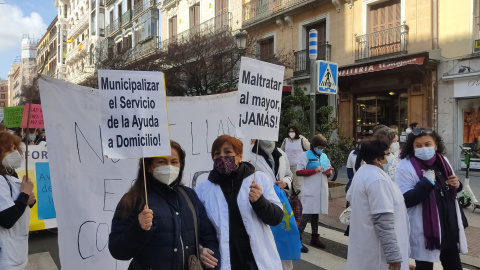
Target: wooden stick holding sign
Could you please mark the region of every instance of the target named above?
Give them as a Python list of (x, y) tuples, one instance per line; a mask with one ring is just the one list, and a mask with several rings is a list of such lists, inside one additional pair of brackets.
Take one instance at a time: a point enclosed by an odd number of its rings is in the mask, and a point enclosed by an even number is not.
[(146, 158), (142, 157), (143, 167), (144, 184), (145, 192), (145, 200), (146, 206), (148, 209), (148, 204), (147, 187), (147, 182), (145, 170), (146, 170), (145, 167), (145, 159)]

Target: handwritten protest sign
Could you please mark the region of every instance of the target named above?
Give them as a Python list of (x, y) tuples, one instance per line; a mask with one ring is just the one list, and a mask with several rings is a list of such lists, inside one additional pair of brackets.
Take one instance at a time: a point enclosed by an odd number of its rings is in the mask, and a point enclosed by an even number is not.
[(170, 155), (170, 150), (165, 86), (163, 73), (158, 72), (98, 70), (98, 81), (101, 99), (102, 117), (102, 125), (104, 153), (107, 157), (121, 159)]
[(50, 179), (49, 162), (38, 162), (35, 167), (36, 171), (37, 188), (38, 200), (38, 218), (41, 220), (46, 219), (55, 218), (56, 216), (53, 200), (52, 192), (52, 188)]
[(285, 67), (244, 57), (242, 57), (240, 66), (238, 92), (238, 107), (239, 119), (237, 131), (237, 136), (243, 138), (261, 139), (277, 141), (280, 122), (280, 113), (284, 73)]
[[(53, 214), (44, 215), (44, 210), (48, 208), (48, 211), (54, 211), (53, 201), (51, 191), (46, 180), (43, 178), (49, 174), (49, 162), (47, 149), (45, 145), (30, 145), (28, 153), (28, 166), (29, 170), (28, 175), (34, 184), (34, 188), (33, 191), (37, 199), (37, 202), (31, 210), (30, 223), (29, 231), (34, 231), (57, 227), (57, 222), (55, 218), (55, 211)], [(25, 162), (22, 162), (22, 166), (15, 170), (18, 174), (20, 180), (25, 174)], [(44, 164), (42, 168), (38, 171), (37, 164)]]
[[(76, 270), (91, 269), (128, 269), (129, 261), (114, 260), (108, 249), (108, 240), (113, 214), (120, 199), (131, 186), (137, 175), (139, 159), (107, 159), (103, 154), (102, 138), (104, 137), (103, 129), (99, 129), (101, 122), (101, 109), (98, 89), (93, 89), (68, 83), (42, 75), (38, 81), (43, 104), (46, 129), (56, 131), (49, 133), (49, 157), (51, 178), (59, 231), (59, 246), (62, 269)], [(225, 94), (195, 97), (168, 97), (169, 124), (172, 139), (178, 142), (186, 152), (185, 168), (182, 183), (188, 186), (193, 187), (206, 180), (213, 165), (211, 154), (211, 148), (214, 141), (219, 135), (226, 134), (234, 136), (238, 117), (235, 108), (237, 100), (237, 91)], [(244, 143), (244, 150), (251, 151), (249, 145)]]
[[(31, 108), (30, 117), (30, 123), (28, 126), (28, 128), (42, 129), (44, 128), (44, 124), (42, 108), (40, 104), (32, 104)], [(30, 104), (27, 103), (24, 108), (22, 122), (20, 127), (23, 128), (27, 128), (28, 110), (29, 110)]]
[(24, 106), (16, 106), (14, 107), (5, 107), (4, 110), (4, 125), (9, 128), (13, 128), (21, 126), (24, 109)]

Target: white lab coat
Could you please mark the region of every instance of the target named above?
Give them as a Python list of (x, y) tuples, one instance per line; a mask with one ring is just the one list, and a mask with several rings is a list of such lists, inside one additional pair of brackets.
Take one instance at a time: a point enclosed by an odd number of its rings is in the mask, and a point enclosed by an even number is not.
[[(12, 228), (7, 229), (0, 226), (0, 270), (24, 270), (28, 261), (28, 239), (30, 215), (30, 207), (27, 206), (22, 216), (17, 221)], [(10, 183), (12, 187), (12, 197), (10, 192), (10, 188), (4, 177), (0, 175), (0, 212), (13, 206), (14, 206), (14, 202), (18, 197), (20, 193), (20, 180), (16, 178), (7, 175), (6, 178)]]
[(407, 212), (404, 202), (403, 195), (400, 190), (384, 171), (378, 167), (373, 165), (366, 164), (361, 166), (354, 176), (351, 186), (347, 194), (347, 200), (351, 202), (350, 232), (348, 246), (347, 269), (352, 270), (388, 270), (388, 265), (380, 241), (373, 225), (373, 215), (383, 213), (394, 213), (394, 227), (398, 244), (402, 257), (401, 270), (409, 270), (409, 242), (407, 237), (409, 234), (409, 224)]
[[(416, 260), (432, 262), (436, 262), (440, 261), (440, 250), (429, 250), (425, 248), (425, 240), (423, 232), (422, 202), (419, 204), (408, 209), (408, 213), (410, 220), (410, 224), (411, 230), (410, 237), (411, 253), (410, 257)], [(415, 186), (420, 180), (414, 168), (409, 159), (405, 158), (400, 161), (396, 167), (395, 182), (399, 187), (402, 193), (405, 193), (415, 187)], [(455, 201), (456, 206), (459, 231), (459, 242), (460, 244), (459, 249), (462, 254), (467, 253), (468, 249), (465, 233), (458, 203), (458, 201)], [(445, 159), (449, 167), (451, 165), (445, 157)]]
[[(237, 198), (238, 205), (245, 228), (249, 236), (251, 248), (257, 265), (259, 269), (282, 269), (282, 265), (270, 227), (264, 223), (259, 219), (251, 206), (248, 196), (254, 175), (253, 174), (244, 179)], [(204, 204), (209, 218), (216, 229), (220, 246), (221, 262), (221, 270), (231, 269), (230, 261), (229, 238), (229, 217), (228, 206), (220, 186), (212, 183), (208, 180), (199, 184), (195, 190), (201, 202)], [(283, 209), (282, 205), (274, 190), (272, 182), (266, 174), (256, 171), (255, 181), (262, 189), (263, 195), (267, 200)]]
[(279, 159), (279, 167), (277, 175), (274, 175), (274, 172), (267, 162), (263, 156), (259, 155), (257, 158), (255, 153), (251, 153), (251, 164), (256, 165), (256, 170), (261, 171), (268, 175), (272, 180), (272, 185), (275, 181), (280, 180), (284, 181), (287, 185), (289, 190), (291, 189), (292, 179), (293, 174), (290, 170), (290, 165), (285, 152), (278, 148), (276, 149), (283, 155)]
[[(328, 188), (328, 179), (326, 175), (320, 172), (313, 175), (309, 176), (298, 177), (299, 181), (301, 185), (301, 190), (300, 197), (303, 209), (302, 214), (328, 214), (329, 193)], [(297, 170), (305, 170), (308, 163), (307, 152), (301, 153), (301, 155), (297, 164)]]

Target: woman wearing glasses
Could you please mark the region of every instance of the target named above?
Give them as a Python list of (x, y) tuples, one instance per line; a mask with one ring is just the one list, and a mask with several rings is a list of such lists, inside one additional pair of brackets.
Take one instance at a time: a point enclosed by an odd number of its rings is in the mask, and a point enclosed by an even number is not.
[(467, 246), (465, 234), (457, 199), (457, 192), (461, 191), (462, 187), (447, 159), (443, 156), (445, 149), (441, 137), (431, 129), (416, 128), (408, 135), (406, 143), (401, 153), (401, 160), (396, 169), (395, 182), (403, 193), (410, 220), (410, 232), (411, 258), (416, 259), (416, 270), (433, 269), (433, 262), (441, 261), (443, 268), (451, 270), (462, 270), (459, 253), (467, 253)]
[(365, 162), (355, 174), (350, 188), (347, 194), (347, 200), (352, 203), (347, 262), (347, 270), (361, 269), (404, 270), (409, 270), (408, 258), (409, 242), (406, 236), (409, 235), (408, 217), (402, 194), (398, 187), (391, 180), (383, 168), (387, 161), (387, 157), (390, 153), (388, 143), (380, 136), (373, 136), (372, 138), (364, 140), (357, 156)]

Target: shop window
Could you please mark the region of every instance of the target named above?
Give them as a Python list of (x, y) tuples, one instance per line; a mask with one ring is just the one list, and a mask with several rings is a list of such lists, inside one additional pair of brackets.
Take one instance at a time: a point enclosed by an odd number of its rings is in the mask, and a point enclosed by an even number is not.
[(260, 41), (259, 43), (260, 47), (260, 59), (265, 61), (272, 60), (274, 57), (274, 37), (270, 37)]
[(375, 126), (380, 124), (388, 126), (397, 125), (400, 132), (404, 130), (408, 127), (408, 100), (406, 91), (391, 91), (383, 94), (372, 96), (358, 96), (356, 99), (356, 136), (368, 136), (373, 134), (373, 129)]

